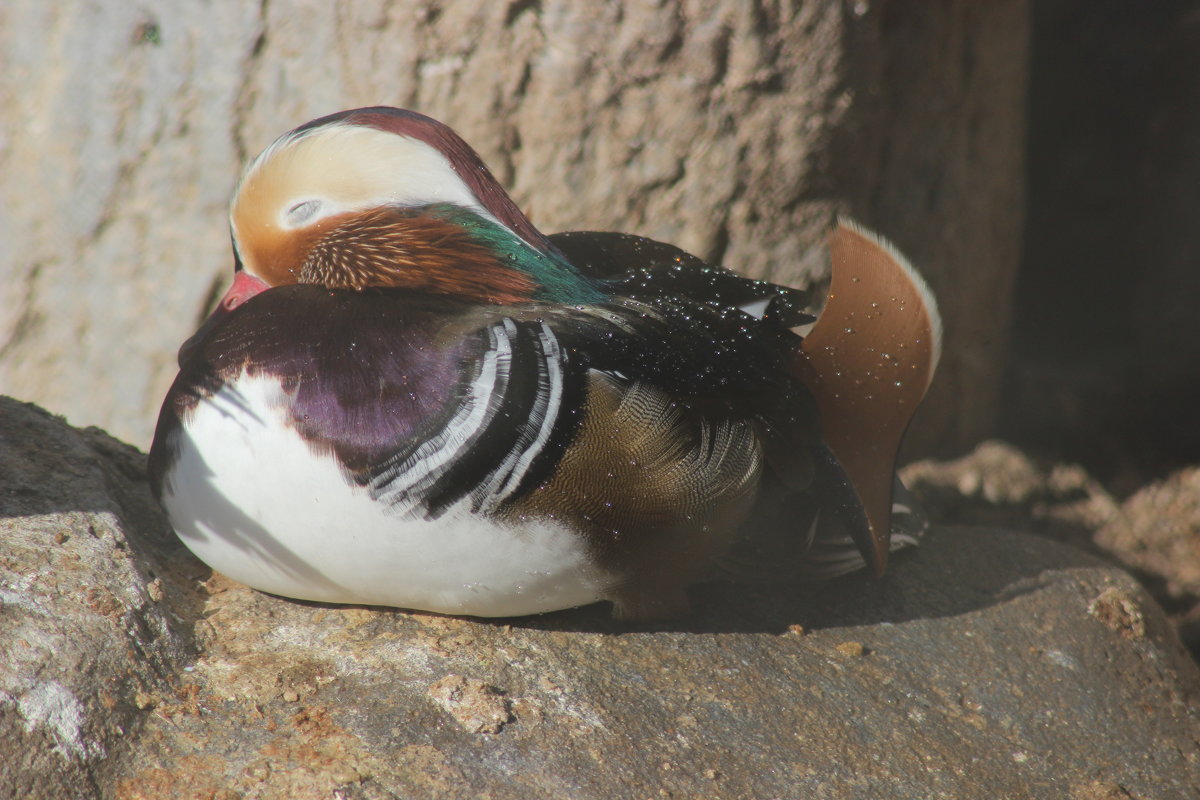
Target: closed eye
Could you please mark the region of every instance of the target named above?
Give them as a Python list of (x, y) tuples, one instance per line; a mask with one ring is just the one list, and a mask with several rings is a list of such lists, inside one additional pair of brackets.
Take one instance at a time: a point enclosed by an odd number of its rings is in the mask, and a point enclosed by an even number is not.
[(284, 214), (286, 224), (290, 227), (298, 227), (306, 223), (312, 219), (322, 207), (322, 201), (315, 199), (309, 199), (294, 204)]

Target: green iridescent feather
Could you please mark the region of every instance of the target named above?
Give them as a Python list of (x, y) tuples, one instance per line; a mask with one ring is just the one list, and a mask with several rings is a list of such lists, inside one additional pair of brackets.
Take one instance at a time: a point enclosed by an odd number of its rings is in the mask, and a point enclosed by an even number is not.
[(588, 304), (601, 302), (607, 297), (596, 281), (585, 275), (555, 251), (544, 252), (532, 246), (508, 228), (469, 209), (449, 204), (430, 205), (431, 212), (462, 227), (474, 239), (495, 253), (514, 268), (528, 275), (538, 287), (533, 296), (535, 300), (567, 304)]

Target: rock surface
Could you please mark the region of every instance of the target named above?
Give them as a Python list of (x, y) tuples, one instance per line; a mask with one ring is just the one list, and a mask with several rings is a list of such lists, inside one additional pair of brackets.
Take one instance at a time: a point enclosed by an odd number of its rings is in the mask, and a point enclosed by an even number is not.
[(966, 447), (988, 432), (1002, 368), (1008, 303), (1019, 248), (1028, 0), (766, 4), (727, 0), (672, 0), (663, 3), (371, 2), (342, 5), (301, 1), (136, 4), (15, 0), (0, 5), (0, 206), (0, 389), (147, 447), (155, 413), (174, 371), (174, 355), (229, 277), (226, 203), (242, 164), (280, 133), (311, 118), (343, 108), (381, 103), (417, 108), (452, 125), (477, 147), (501, 180), (546, 232), (579, 228), (625, 230), (663, 239), (735, 268), (785, 281), (807, 281), (825, 271), (822, 234), (836, 212), (848, 211), (910, 253), (946, 299), (947, 350), (928, 413), (915, 432), (924, 443)]
[(880, 582), (856, 575), (826, 585), (778, 589), (707, 585), (694, 591), (696, 614), (679, 624), (631, 628), (611, 622), (603, 606), (525, 619), (484, 622), (378, 609), (322, 606), (270, 597), (211, 574), (176, 544), (149, 500), (138, 453), (94, 430), (77, 432), (33, 407), (5, 399), (0, 406), (0, 525), (0, 642), (0, 750), (0, 784), (9, 796), (125, 798), (668, 797), (908, 798), (912, 797), (1189, 798), (1200, 781), (1200, 675), (1154, 602), (1128, 575), (1072, 548), (1030, 536), (989, 529), (941, 528)]
[(1171, 594), (1177, 597), (1188, 595), (1200, 598), (1200, 469), (1192, 468), (1180, 471), (1137, 492), (1122, 505), (1119, 513), (1097, 533), (1097, 543), (1105, 549), (1126, 554), (1130, 565), (1163, 577)]
[(196, 655), (190, 631), (200, 610), (172, 576), (174, 569), (201, 569), (185, 559), (145, 486), (144, 455), (96, 430), (75, 431), (40, 409), (0, 396), (0, 753), (0, 798), (105, 796), (102, 789), (115, 785), (122, 761), (145, 718), (148, 699), (167, 690)]
[(1091, 545), (1094, 534), (1117, 517), (1121, 505), (1103, 486), (1078, 465), (1040, 462), (1007, 442), (991, 440), (979, 444), (969, 453), (952, 461), (924, 460), (907, 465), (902, 471), (903, 480), (920, 498), (938, 521), (978, 526), (1020, 527), (1086, 549)]
[(985, 441), (963, 458), (941, 462), (929, 460), (909, 464), (902, 472), (906, 483), (922, 500), (933, 517), (940, 521), (977, 526), (1021, 527), (1097, 554), (1133, 572), (1167, 611), (1193, 655), (1200, 659), (1200, 469), (1186, 468), (1143, 487), (1121, 503), (1078, 465), (1038, 463), (1020, 450), (1003, 442)]

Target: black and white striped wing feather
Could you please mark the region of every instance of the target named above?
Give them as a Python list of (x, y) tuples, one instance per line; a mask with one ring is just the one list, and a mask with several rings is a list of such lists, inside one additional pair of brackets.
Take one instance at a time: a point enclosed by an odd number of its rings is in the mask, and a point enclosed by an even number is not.
[(367, 483), (372, 495), (405, 516), (435, 518), (465, 500), (472, 512), (490, 514), (546, 475), (569, 436), (575, 420), (563, 414), (564, 397), (580, 393), (580, 375), (570, 371), (554, 331), (542, 321), (518, 321), (507, 317), (491, 323), (483, 332), (489, 342), (481, 355), (468, 365), (456, 407), (442, 426), (427, 437), (407, 444), (372, 470)]

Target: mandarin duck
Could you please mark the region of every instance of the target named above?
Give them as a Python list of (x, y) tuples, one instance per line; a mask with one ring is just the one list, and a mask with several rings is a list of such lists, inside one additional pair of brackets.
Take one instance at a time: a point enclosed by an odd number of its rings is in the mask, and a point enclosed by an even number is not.
[(806, 291), (743, 277), (661, 242), (619, 233), (577, 232), (543, 235), (517, 207), (469, 145), (448, 127), (416, 112), (375, 106), (316, 119), (280, 137), (246, 167), (231, 205), (234, 281), (209, 319), (179, 350), (180, 370), (162, 408), (149, 458), (152, 486), (182, 541), (207, 565), (258, 590), (303, 600), (388, 606), (483, 617), (528, 615), (610, 600), (618, 617), (664, 618), (687, 610), (686, 587), (724, 563), (765, 565), (785, 550), (797, 576), (840, 574), (865, 565), (882, 573), (891, 549), (912, 541), (924, 525), (893, 475), (900, 440), (933, 375), (940, 348), (940, 321), (924, 281), (892, 247), (851, 222), (840, 223), (831, 234), (832, 284), (814, 325)]

